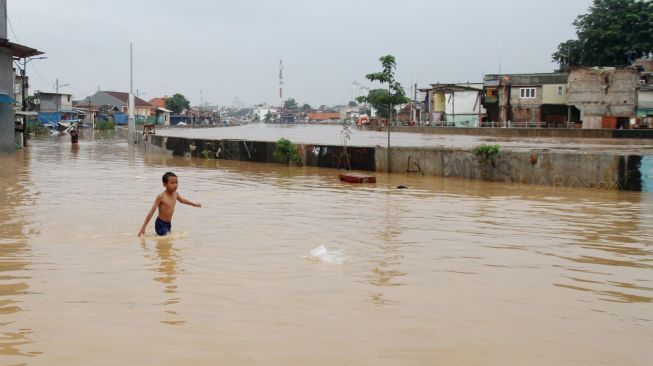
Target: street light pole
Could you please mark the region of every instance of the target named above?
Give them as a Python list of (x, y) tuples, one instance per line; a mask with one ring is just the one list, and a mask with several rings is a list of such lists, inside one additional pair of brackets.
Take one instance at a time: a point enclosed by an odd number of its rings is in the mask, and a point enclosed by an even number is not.
[[(16, 64), (20, 72), (21, 78), (21, 110), (26, 113), (28, 105), (26, 99), (27, 95), (28, 84), (26, 78), (26, 66), (28, 62), (35, 60), (43, 59), (47, 59), (47, 57), (41, 57), (33, 58), (23, 57), (22, 69), (20, 66), (20, 59), (16, 60)], [(27, 126), (27, 116), (23, 114), (22, 118), (23, 122), (23, 146), (27, 146), (27, 135), (25, 131)]]
[[(390, 134), (393, 106), (391, 101), (389, 105), (390, 106), (389, 111), (389, 116), (387, 124), (387, 169), (387, 173), (391, 173), (391, 155)], [(388, 92), (389, 98), (391, 98), (391, 91), (392, 81), (389, 81)]]
[(23, 111), (27, 111), (26, 92), (26, 88), (27, 84), (25, 74), (26, 76), (26, 67), (27, 61), (25, 57), (23, 60), (23, 67), (20, 71), (21, 73), (22, 89), (21, 87), (22, 101), (22, 109)]
[(29, 58), (23, 58), (22, 67), (20, 67), (20, 60), (17, 60), (16, 64), (19, 69), (21, 77), (21, 83), (22, 85), (21, 90), (22, 102), (22, 106), (21, 111), (27, 111), (27, 103), (26, 99), (27, 97), (26, 92), (27, 94), (28, 84), (26, 78), (26, 67), (27, 63), (36, 60), (47, 59), (47, 57), (43, 57)]

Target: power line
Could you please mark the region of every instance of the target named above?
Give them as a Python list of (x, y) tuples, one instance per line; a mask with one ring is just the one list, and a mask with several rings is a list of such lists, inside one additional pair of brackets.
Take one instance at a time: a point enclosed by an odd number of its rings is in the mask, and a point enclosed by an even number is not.
[(48, 84), (48, 85), (52, 85), (52, 82), (50, 81), (45, 80), (38, 71), (35, 65), (32, 65), (32, 70), (33, 68), (35, 72), (39, 78), (42, 82)]

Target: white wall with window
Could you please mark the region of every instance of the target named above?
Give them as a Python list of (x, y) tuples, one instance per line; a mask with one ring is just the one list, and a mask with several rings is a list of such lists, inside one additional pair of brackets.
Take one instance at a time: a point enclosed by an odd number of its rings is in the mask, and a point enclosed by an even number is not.
[(525, 99), (532, 99), (536, 97), (536, 88), (532, 88), (528, 87), (530, 88), (520, 88), (520, 98)]

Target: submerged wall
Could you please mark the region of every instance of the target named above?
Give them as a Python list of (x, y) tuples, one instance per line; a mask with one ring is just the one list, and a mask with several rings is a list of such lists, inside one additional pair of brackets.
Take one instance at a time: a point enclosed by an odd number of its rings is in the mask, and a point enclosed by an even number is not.
[[(445, 148), (392, 148), (390, 158), (391, 172), (398, 173), (486, 180), (522, 184), (583, 188), (591, 188), (653, 192), (653, 155), (623, 155), (608, 153), (560, 152), (544, 149), (535, 149), (528, 151), (503, 151), (494, 162), (482, 161), (469, 150)], [(275, 142), (232, 140), (208, 140), (148, 135), (147, 144), (160, 151), (166, 151), (179, 156), (183, 156), (269, 163), (281, 163), (274, 158)], [(353, 170), (374, 171), (386, 171), (388, 165), (386, 147), (348, 147), (346, 155), (342, 146), (316, 145), (298, 145), (296, 149), (305, 165), (346, 170), (348, 166), (347, 157)]]
[[(394, 173), (404, 172), (435, 176), (489, 180), (510, 183), (583, 188), (595, 188), (615, 190), (653, 191), (653, 172), (651, 172), (653, 156), (624, 156), (615, 154), (597, 153), (557, 152), (548, 150), (536, 149), (529, 151), (503, 151), (494, 162), (485, 161), (475, 156), (471, 151), (462, 149), (430, 148), (392, 148), (390, 157), (391, 169)], [(377, 148), (376, 159), (377, 170), (384, 171), (387, 166), (385, 149)]]

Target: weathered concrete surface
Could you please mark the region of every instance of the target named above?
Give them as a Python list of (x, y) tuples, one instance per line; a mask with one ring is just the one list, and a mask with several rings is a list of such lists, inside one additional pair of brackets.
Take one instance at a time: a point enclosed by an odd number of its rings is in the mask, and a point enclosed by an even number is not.
[[(435, 176), (490, 180), (510, 183), (583, 188), (596, 188), (618, 190), (643, 190), (642, 176), (640, 170), (639, 156), (623, 156), (611, 154), (583, 153), (559, 153), (551, 151), (534, 149), (530, 152), (521, 152), (503, 151), (494, 162), (483, 161), (468, 150), (456, 149), (392, 148), (391, 153), (391, 171), (396, 173), (405, 172)], [(386, 171), (386, 155), (383, 148), (377, 148), (376, 159), (377, 170)]]
[[(275, 142), (270, 142), (235, 140), (212, 140), (190, 139), (178, 137), (167, 137), (156, 135), (148, 135), (149, 144), (157, 147), (164, 151), (169, 151), (174, 155), (183, 156), (269, 163), (282, 163), (275, 159), (273, 154), (276, 147)], [(370, 147), (348, 147), (345, 155), (343, 146), (338, 146), (303, 144), (296, 144), (296, 149), (305, 165), (310, 166), (340, 169), (344, 169), (350, 167), (354, 170), (375, 171), (375, 149)]]
[(640, 76), (639, 70), (632, 68), (598, 68), (596, 69), (580, 69), (571, 71), (569, 77), (568, 104), (577, 107), (584, 114), (583, 128), (601, 128), (601, 118), (587, 118), (592, 117), (612, 116), (617, 117), (632, 117), (636, 115), (637, 99), (637, 87)]
[[(530, 151), (502, 151), (494, 162), (484, 161), (474, 155), (470, 149), (430, 148), (391, 148), (391, 172), (494, 181), (510, 183), (582, 188), (594, 188), (616, 190), (653, 191), (653, 155), (629, 155), (595, 152), (560, 152), (544, 149), (534, 149)], [(268, 163), (281, 163), (274, 158), (275, 143), (237, 140), (205, 140), (149, 135), (147, 146), (158, 151), (168, 151), (175, 155)], [(304, 165), (340, 169), (348, 169), (347, 156), (353, 170), (372, 171), (387, 171), (386, 148), (348, 147), (346, 155), (342, 146), (314, 145), (297, 144), (296, 148)]]
[[(653, 139), (653, 129), (645, 130), (621, 130), (599, 129), (555, 129), (511, 128), (447, 128), (425, 127), (391, 127), (391, 132), (421, 133), (439, 135), (455, 135), (478, 136), (519, 138), (528, 138), (549, 137), (553, 138), (598, 139), (624, 138), (645, 139)], [(359, 126), (358, 129), (369, 131), (386, 131), (385, 127), (379, 126)]]

